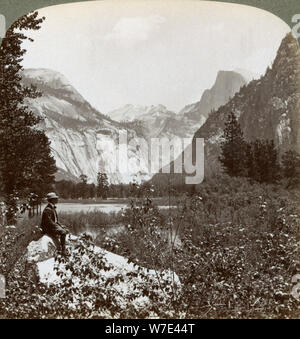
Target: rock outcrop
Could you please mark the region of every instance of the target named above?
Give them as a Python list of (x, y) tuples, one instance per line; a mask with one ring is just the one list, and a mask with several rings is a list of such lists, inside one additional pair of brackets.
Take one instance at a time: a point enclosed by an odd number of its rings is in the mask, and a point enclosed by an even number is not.
[[(164, 281), (174, 282), (176, 287), (180, 292), (180, 282), (178, 276), (174, 273), (170, 271), (156, 271), (147, 269), (129, 262), (126, 258), (108, 251), (102, 249), (98, 247), (93, 247), (93, 253), (106, 263), (104, 268), (97, 271), (86, 254), (83, 254), (79, 261), (72, 261), (72, 256), (77, 254), (76, 243), (81, 240), (74, 236), (68, 236), (67, 240), (69, 255), (66, 260), (59, 263), (55, 258), (55, 246), (52, 240), (48, 236), (44, 236), (38, 240), (32, 242), (28, 245), (26, 258), (28, 262), (36, 266), (36, 269), (40, 282), (48, 286), (55, 285), (60, 286), (63, 281), (62, 275), (56, 272), (60, 271), (64, 272), (65, 278), (70, 279), (70, 283), (77, 287), (81, 285), (92, 287), (97, 283), (97, 279), (85, 277), (81, 282), (78, 276), (73, 277), (72, 271), (68, 269), (68, 265), (74, 264), (78, 270), (86, 270), (86, 265), (90, 265), (90, 269), (100, 277), (103, 286), (106, 286), (109, 281), (116, 279), (117, 283), (114, 284), (113, 288), (116, 293), (118, 302), (121, 308), (127, 309), (129, 300), (131, 304), (137, 311), (150, 308), (151, 301), (148, 296), (142, 292), (150, 281), (153, 286), (160, 284)], [(161, 298), (165, 298), (167, 303), (167, 296), (170, 294), (168, 288), (164, 287), (158, 292)], [(143, 276), (147, 276), (147, 282), (144, 280)]]
[(205, 90), (199, 102), (189, 105), (183, 108), (179, 114), (184, 116), (197, 122), (202, 121), (207, 119), (211, 112), (216, 110), (225, 104), (239, 91), (241, 87), (247, 84), (247, 80), (239, 73), (234, 71), (219, 71), (213, 87), (210, 89)]

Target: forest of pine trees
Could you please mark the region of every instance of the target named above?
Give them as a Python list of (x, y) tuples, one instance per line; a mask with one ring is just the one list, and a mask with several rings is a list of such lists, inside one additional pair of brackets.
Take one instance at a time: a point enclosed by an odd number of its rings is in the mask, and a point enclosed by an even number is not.
[(295, 151), (291, 150), (287, 151), (280, 157), (279, 152), (275, 145), (273, 140), (265, 140), (259, 139), (248, 143), (244, 138), (241, 127), (234, 113), (230, 113), (226, 122), (223, 134), (223, 140), (221, 144), (221, 154), (219, 160), (225, 173), (233, 177), (245, 177), (260, 183), (274, 184), (281, 180), (285, 180), (287, 187), (299, 184), (300, 164), (300, 157)]

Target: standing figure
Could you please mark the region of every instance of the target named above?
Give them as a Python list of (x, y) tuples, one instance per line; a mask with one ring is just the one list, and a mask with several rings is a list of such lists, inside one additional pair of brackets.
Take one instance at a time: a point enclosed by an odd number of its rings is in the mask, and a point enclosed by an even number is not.
[(65, 256), (67, 254), (65, 246), (66, 240), (66, 236), (69, 232), (66, 227), (62, 225), (58, 222), (58, 218), (56, 210), (56, 205), (58, 201), (58, 196), (52, 192), (47, 194), (48, 205), (45, 208), (42, 215), (41, 227), (44, 233), (52, 238), (57, 248), (58, 252)]

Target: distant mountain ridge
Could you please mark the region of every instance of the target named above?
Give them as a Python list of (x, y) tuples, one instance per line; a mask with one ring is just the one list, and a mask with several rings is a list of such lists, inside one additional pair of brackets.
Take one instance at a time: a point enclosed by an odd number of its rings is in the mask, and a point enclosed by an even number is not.
[[(57, 178), (76, 181), (81, 174), (87, 175), (90, 182), (96, 182), (97, 171), (108, 173), (109, 180), (114, 183), (127, 183), (133, 180), (146, 180), (150, 178), (147, 169), (147, 156), (138, 150), (130, 149), (130, 168), (135, 173), (116, 173), (112, 170), (115, 149), (119, 149), (118, 139), (120, 131), (128, 133), (128, 141), (137, 138), (139, 129), (135, 126), (134, 121), (141, 121), (144, 125), (142, 136), (146, 138), (166, 138), (171, 139), (175, 137), (192, 139), (195, 131), (203, 125), (209, 115), (208, 109), (216, 107), (227, 98), (245, 82), (244, 78), (236, 72), (229, 72), (223, 71), (219, 72), (213, 88), (204, 92), (199, 102), (188, 106), (179, 114), (170, 111), (163, 105), (150, 106), (132, 105), (126, 105), (105, 115), (93, 108), (61, 73), (46, 69), (26, 69), (23, 73), (23, 83), (27, 85), (34, 84), (44, 94), (40, 98), (29, 100), (28, 104), (33, 111), (44, 119), (41, 126), (46, 132), (51, 142), (52, 151), (59, 169)], [(180, 150), (175, 149), (175, 158), (180, 154)], [(123, 123), (124, 120), (130, 123)]]
[(191, 138), (197, 129), (201, 127), (205, 122), (207, 118), (212, 111), (217, 109), (222, 105), (228, 102), (228, 100), (246, 84), (247, 80), (239, 73), (232, 71), (219, 71), (214, 84), (212, 88), (204, 91), (200, 101), (186, 106), (178, 113), (169, 110), (163, 105), (156, 105), (146, 106), (129, 104), (109, 112), (107, 114), (111, 119), (118, 121), (127, 121), (131, 122), (135, 120), (143, 122), (146, 129), (146, 135), (149, 137), (166, 137), (171, 138), (175, 136)]
[(174, 112), (170, 111), (163, 105), (156, 105), (146, 106), (138, 105), (128, 104), (124, 106), (109, 112), (107, 115), (112, 119), (118, 121), (126, 121), (143, 120), (149, 118), (150, 116), (155, 117), (168, 117), (175, 116)]

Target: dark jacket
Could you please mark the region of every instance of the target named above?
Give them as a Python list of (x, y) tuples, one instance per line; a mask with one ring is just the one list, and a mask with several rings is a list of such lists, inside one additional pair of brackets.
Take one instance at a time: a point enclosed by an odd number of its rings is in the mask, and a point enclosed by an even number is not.
[(45, 208), (42, 215), (41, 227), (44, 233), (48, 234), (57, 233), (57, 231), (61, 230), (62, 228), (61, 224), (59, 223), (55, 206), (49, 203)]

